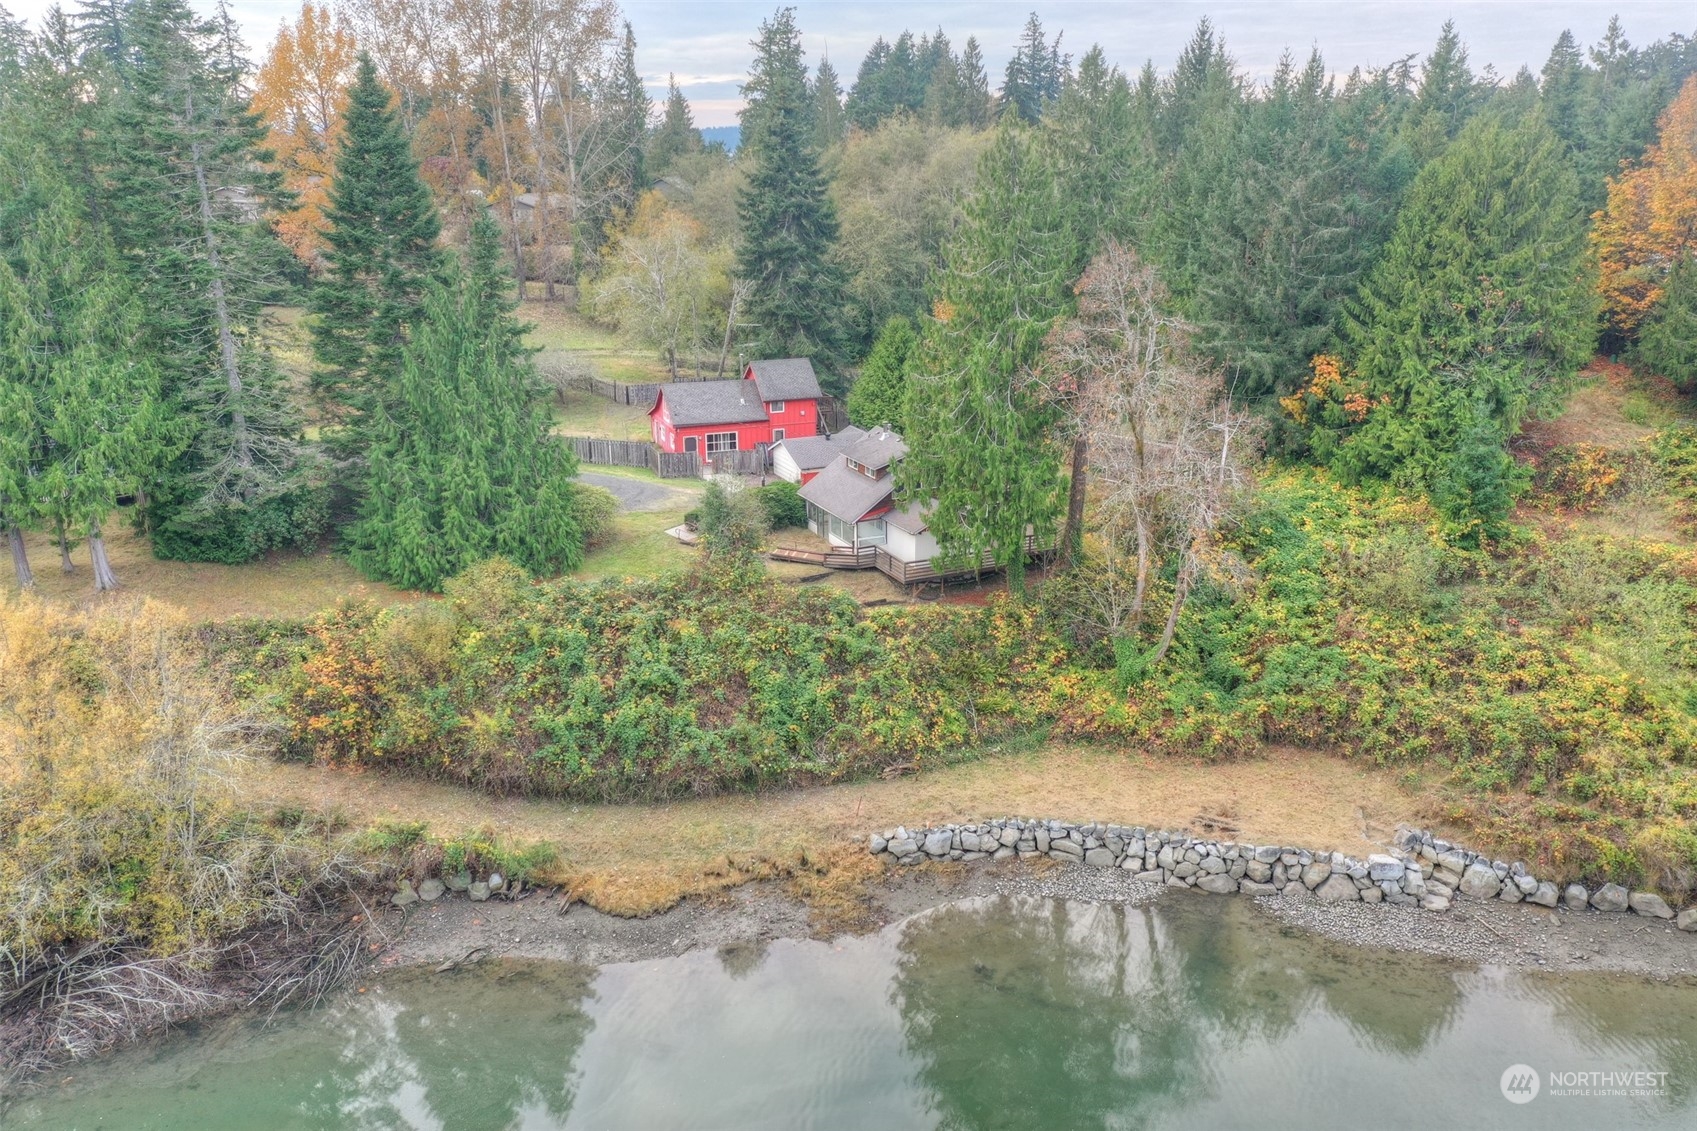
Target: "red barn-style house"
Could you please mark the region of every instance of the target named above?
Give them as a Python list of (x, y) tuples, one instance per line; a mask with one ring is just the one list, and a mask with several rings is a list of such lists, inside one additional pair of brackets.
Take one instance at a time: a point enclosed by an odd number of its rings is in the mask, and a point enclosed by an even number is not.
[(820, 386), (809, 359), (795, 358), (749, 362), (741, 380), (674, 383), (662, 386), (650, 412), (652, 441), (662, 452), (695, 453), (708, 460), (721, 451), (748, 451), (790, 438), (814, 436), (818, 433)]

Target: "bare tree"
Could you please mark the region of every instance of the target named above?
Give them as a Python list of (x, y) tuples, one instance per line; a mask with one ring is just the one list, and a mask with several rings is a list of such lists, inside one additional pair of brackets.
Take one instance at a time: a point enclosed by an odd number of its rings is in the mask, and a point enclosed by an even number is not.
[[(1088, 473), (1094, 476), (1110, 596), (1101, 606), (1110, 635), (1139, 637), (1153, 571), (1159, 561), (1178, 561), (1174, 591), (1151, 662), (1160, 662), (1170, 647), (1179, 616), (1223, 524), (1248, 483), (1247, 464), (1257, 439), (1251, 418), (1231, 406), (1219, 375), (1191, 349), (1192, 328), (1168, 311), (1168, 297), (1154, 270), (1141, 262), (1134, 251), (1115, 242), (1096, 257), (1078, 283), (1079, 315), (1052, 332), (1041, 376), (1051, 397), (1066, 408), (1073, 435), (1073, 496), (1069, 502), (1068, 537), (1081, 544)], [(1134, 555), (1129, 594), (1123, 594), (1125, 552)]]

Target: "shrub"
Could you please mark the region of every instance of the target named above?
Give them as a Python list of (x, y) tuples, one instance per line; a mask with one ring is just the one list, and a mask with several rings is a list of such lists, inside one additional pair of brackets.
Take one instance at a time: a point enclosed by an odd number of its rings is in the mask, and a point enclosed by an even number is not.
[(768, 527), (772, 529), (801, 528), (807, 526), (807, 510), (805, 501), (800, 498), (798, 485), (787, 481), (779, 481), (758, 488), (758, 495), (766, 516)]
[(573, 515), (584, 537), (585, 545), (592, 548), (601, 545), (611, 532), (614, 518), (618, 510), (618, 501), (610, 491), (600, 487), (579, 483), (573, 489), (571, 503)]

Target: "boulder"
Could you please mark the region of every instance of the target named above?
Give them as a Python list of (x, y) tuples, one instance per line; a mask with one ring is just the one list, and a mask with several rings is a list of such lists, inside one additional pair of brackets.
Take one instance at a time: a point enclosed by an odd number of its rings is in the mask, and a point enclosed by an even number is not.
[(1627, 911), (1629, 904), (1629, 893), (1623, 886), (1612, 883), (1606, 883), (1590, 896), (1590, 905), (1598, 911), (1615, 913)]
[(1385, 880), (1400, 881), (1406, 872), (1406, 867), (1402, 861), (1392, 856), (1381, 854), (1371, 854), (1367, 861), (1368, 877), (1376, 882)]
[(1361, 900), (1364, 902), (1372, 904), (1381, 902), (1385, 899), (1385, 894), (1381, 889), (1376, 886), (1370, 886), (1363, 889), (1358, 888)]
[(1517, 903), (1522, 901), (1525, 897), (1519, 886), (1511, 879), (1502, 885), (1498, 898), (1502, 901), (1508, 903)]
[(1583, 885), (1573, 883), (1566, 886), (1562, 899), (1562, 904), (1570, 910), (1584, 910), (1588, 905), (1589, 893)]
[(441, 897), (445, 891), (445, 886), (441, 881), (434, 878), (428, 878), (418, 885), (418, 897), (427, 902), (433, 902)]
[(499, 893), (505, 890), (506, 885), (504, 877), (498, 872), (494, 872), (489, 877), (487, 882), (491, 893)]
[(1228, 872), (1229, 866), (1226, 860), (1218, 856), (1206, 856), (1199, 864), (1201, 871), (1211, 874), (1221, 874)]
[(1460, 892), (1471, 897), (1489, 899), (1497, 896), (1502, 887), (1502, 878), (1486, 863), (1474, 863), (1464, 872), (1459, 885)]
[(924, 838), (923, 849), (926, 854), (935, 857), (947, 856), (951, 848), (951, 834), (943, 829), (928, 833)]
[(1202, 875), (1198, 878), (1196, 886), (1201, 889), (1216, 894), (1230, 894), (1236, 892), (1240, 884), (1225, 873), (1208, 873)]
[(1676, 917), (1675, 924), (1680, 930), (1690, 932), (1697, 932), (1697, 906), (1680, 912)]
[(1314, 891), (1319, 898), (1330, 901), (1355, 901), (1361, 899), (1361, 893), (1353, 881), (1343, 874), (1333, 874), (1326, 878), (1315, 887)]
[(1242, 894), (1253, 896), (1270, 896), (1279, 894), (1279, 889), (1271, 883), (1258, 882), (1251, 879), (1244, 879), (1238, 884), (1239, 890)]
[(1554, 883), (1544, 881), (1537, 884), (1534, 892), (1526, 897), (1527, 902), (1550, 908), (1556, 907), (1559, 902), (1559, 891)]
[(1331, 876), (1332, 867), (1329, 861), (1315, 861), (1303, 867), (1300, 876), (1302, 884), (1310, 890), (1316, 890), (1320, 884)]
[(1162, 884), (1166, 882), (1168, 876), (1164, 870), (1157, 868), (1136, 873), (1133, 877), (1134, 880)]
[(1262, 846), (1255, 849), (1254, 860), (1259, 863), (1270, 865), (1279, 861), (1282, 854), (1281, 848), (1277, 846)]
[(991, 860), (1003, 860), (1014, 856), (1016, 853), (1014, 848), (1006, 845), (1003, 845), (995, 850), (991, 855)]
[(1200, 866), (1188, 860), (1180, 860), (1171, 870), (1174, 876), (1181, 879), (1185, 879), (1195, 875), (1200, 871)]
[(999, 843), (1004, 847), (1008, 848), (1012, 848), (1016, 846), (1019, 840), (1020, 834), (1018, 829), (1011, 827), (1006, 827), (1001, 830), (998, 836)]
[(1673, 910), (1659, 895), (1649, 892), (1632, 892), (1629, 896), (1629, 905), (1631, 910), (1642, 916), (1669, 919), (1675, 918)]
[(1246, 863), (1245, 877), (1252, 882), (1267, 883), (1272, 880), (1274, 864), (1258, 860), (1253, 860)]
[(1064, 859), (1076, 862), (1084, 859), (1085, 849), (1079, 844), (1069, 840), (1051, 839), (1050, 855), (1057, 859)]
[(1451, 904), (1450, 897), (1433, 892), (1429, 892), (1421, 900), (1420, 905), (1424, 910), (1433, 911), (1447, 911)]
[(918, 843), (913, 838), (899, 838), (887, 841), (887, 851), (899, 858), (915, 854), (918, 850)]
[(888, 840), (885, 838), (876, 834), (872, 834), (869, 839), (869, 851), (873, 856), (885, 851), (888, 845)]
[(468, 872), (463, 871), (443, 878), (448, 890), (459, 893), (466, 892), (472, 882), (472, 878)]
[(397, 891), (390, 898), (390, 902), (397, 907), (406, 907), (419, 901), (419, 896), (410, 880), (402, 880)]
[(1115, 854), (1111, 849), (1104, 847), (1088, 849), (1084, 855), (1084, 863), (1089, 866), (1108, 868), (1115, 866)]
[(469, 897), (472, 902), (480, 902), (487, 901), (490, 896), (490, 886), (484, 882), (474, 882), (469, 885), (468, 892)]

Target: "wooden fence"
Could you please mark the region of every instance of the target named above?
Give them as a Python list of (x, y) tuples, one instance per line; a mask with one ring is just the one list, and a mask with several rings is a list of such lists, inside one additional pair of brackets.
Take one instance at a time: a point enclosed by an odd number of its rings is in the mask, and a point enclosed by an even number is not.
[(755, 450), (724, 451), (712, 453), (706, 457), (708, 466), (716, 474), (730, 474), (756, 476), (765, 474), (769, 467), (769, 446), (765, 444), (757, 444)]
[[(566, 436), (560, 438), (573, 448), (580, 462), (594, 465), (638, 467), (655, 471), (661, 478), (684, 478), (700, 476), (701, 462), (695, 453), (668, 453), (659, 451), (653, 444), (645, 441), (614, 440), (580, 436)], [(752, 455), (756, 453), (737, 453)]]

